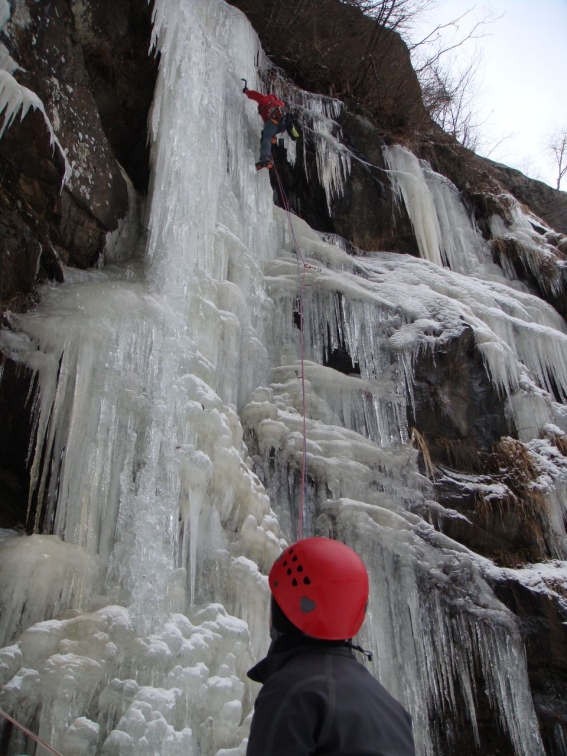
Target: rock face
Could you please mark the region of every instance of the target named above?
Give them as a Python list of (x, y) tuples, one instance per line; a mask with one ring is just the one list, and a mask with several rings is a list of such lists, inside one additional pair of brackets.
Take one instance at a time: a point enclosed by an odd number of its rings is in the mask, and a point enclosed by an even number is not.
[(34, 376), (32, 371), (3, 356), (0, 369), (2, 370), (2, 389), (0, 393), (0, 411), (2, 418), (0, 430), (0, 497), (2, 504), (0, 511), (0, 528), (24, 530), (27, 518), (28, 495), (30, 487), (28, 457), (32, 424), (32, 415), (33, 403), (28, 399), (33, 393)]
[(92, 0), (72, 0), (71, 4), (77, 37), (82, 49), (84, 64), (89, 80), (89, 89), (97, 108), (103, 130), (115, 158), (126, 172), (139, 192), (147, 193), (149, 181), (149, 147), (147, 133), (147, 118), (152, 99), (159, 60), (155, 55), (150, 55), (151, 23), (151, 3), (124, 0), (120, 2)]
[(567, 234), (567, 193), (557, 190), (540, 181), (529, 178), (519, 171), (502, 164), (482, 158), (477, 158), (502, 185), (506, 189), (520, 201), (530, 208), (552, 228), (563, 234)]
[[(146, 145), (145, 121), (155, 80), (155, 62), (147, 56), (150, 40), (150, 7), (127, 2), (99, 5), (47, 1), (16, 4), (4, 31), (12, 63), (12, 75), (4, 73), (14, 91), (23, 86), (37, 96), (41, 104), (31, 108), (20, 123), (18, 118), (7, 130), (0, 147), (5, 189), (2, 195), (2, 231), (7, 241), (3, 251), (3, 273), (0, 294), (5, 308), (18, 310), (25, 307), (36, 281), (46, 277), (62, 280), (61, 263), (82, 268), (96, 264), (104, 250), (106, 234), (115, 230), (128, 211), (128, 191), (120, 161), (141, 192), (147, 190), (149, 167)], [(104, 34), (97, 20), (105, 16)], [(26, 240), (20, 249), (18, 239)]]
[(557, 742), (556, 735), (567, 716), (567, 658), (564, 627), (567, 619), (567, 612), (564, 602), (551, 599), (512, 579), (504, 578), (493, 585), (496, 595), (518, 616), (524, 639), (532, 693), (540, 721), (547, 754), (560, 756), (561, 752), (561, 744)]
[(50, 232), (50, 219), (56, 218), (60, 209), (60, 193), (65, 171), (65, 163), (63, 153), (53, 145), (43, 114), (38, 110), (31, 110), (22, 122), (17, 121), (8, 129), (0, 142), (0, 158), (3, 164), (3, 179), (0, 197), (0, 233), (2, 237), (0, 256), (2, 275), (0, 282), (0, 300), (4, 308), (20, 311), (28, 304), (33, 293), (37, 274), (62, 280), (58, 257)]
[[(435, 351), (435, 355), (425, 352), (421, 353), (415, 368), (415, 403), (410, 409), (409, 425), (417, 428), (423, 435), (433, 461), (437, 464), (473, 472), (479, 468), (478, 455), (491, 449), (493, 444), (510, 431), (504, 408), (505, 402), (488, 378), (485, 366), (475, 344), (471, 329), (465, 326), (459, 338), (448, 341), (444, 349)], [(477, 410), (482, 406), (482, 414)]]
[[(285, 160), (285, 152), (280, 148), (275, 148), (274, 153), (279, 161), (279, 170), (285, 182), (287, 197), (293, 210), (317, 230), (342, 236), (358, 250), (392, 250), (413, 255), (419, 254), (414, 233), (404, 205), (395, 199), (382, 153), (385, 142), (376, 127), (368, 120), (345, 109), (339, 118), (343, 141), (359, 159), (352, 161), (348, 184), (348, 191), (332, 200), (331, 206), (327, 203), (324, 190), (318, 180), (316, 147), (307, 129), (304, 135), (304, 148), (298, 153), (296, 169), (292, 169)], [(282, 205), (276, 181), (272, 176), (276, 204)]]

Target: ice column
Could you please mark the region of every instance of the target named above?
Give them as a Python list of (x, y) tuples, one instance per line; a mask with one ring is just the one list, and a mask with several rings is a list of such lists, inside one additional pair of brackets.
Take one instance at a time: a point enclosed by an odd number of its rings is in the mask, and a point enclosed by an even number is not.
[(457, 189), (447, 178), (434, 172), (426, 161), (420, 161), (409, 151), (396, 144), (395, 146), (383, 148), (384, 157), (390, 171), (393, 188), (397, 196), (404, 201), (415, 233), (421, 256), (438, 265), (446, 265), (456, 272), (468, 274), (489, 262), (489, 256), (482, 238), (473, 225), (469, 214), (463, 206)]
[[(261, 125), (253, 106), (242, 96), (240, 76), (251, 72), (259, 42), (243, 14), (220, 1), (156, 2), (155, 44), (162, 58), (151, 119), (153, 176), (148, 211), (149, 244), (142, 260), (122, 261), (104, 271), (68, 272), (64, 285), (45, 287), (38, 310), (13, 319), (14, 331), (2, 333), (2, 348), (37, 372), (40, 388), (35, 409), (37, 441), (32, 464), (39, 518), (48, 534), (41, 539), (14, 536), (3, 552), (6, 565), (18, 563), (18, 554), (28, 553), (30, 578), (43, 565), (48, 580), (60, 582), (58, 600), (39, 602), (24, 579), (3, 586), (2, 603), (10, 608), (6, 636), (17, 634), (14, 645), (0, 652), (3, 689), (0, 705), (19, 712), (26, 725), (38, 722), (40, 735), (59, 748), (124, 756), (128, 753), (213, 756), (219, 749), (237, 747), (247, 733), (243, 710), (249, 710), (251, 692), (244, 682), (246, 668), (266, 649), (267, 601), (266, 570), (280, 552), (279, 528), (266, 493), (248, 465), (237, 408), (268, 373), (264, 326), (274, 307), (263, 288), (261, 264), (276, 254), (277, 238), (268, 176), (257, 175), (253, 167)], [(12, 753), (22, 753), (25, 744), (13, 741)], [(57, 555), (57, 570), (43, 554)], [(40, 622), (55, 611), (60, 618)]]

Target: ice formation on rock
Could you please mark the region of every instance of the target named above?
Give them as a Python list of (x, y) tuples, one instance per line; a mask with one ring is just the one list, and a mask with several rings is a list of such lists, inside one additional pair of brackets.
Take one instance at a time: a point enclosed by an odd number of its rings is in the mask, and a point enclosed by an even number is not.
[[(148, 210), (148, 241), (141, 259), (124, 260), (122, 251), (105, 270), (67, 271), (65, 284), (45, 286), (37, 311), (12, 318), (13, 330), (0, 333), (2, 349), (37, 372), (40, 390), (36, 397), (30, 511), (48, 536), (10, 536), (1, 542), (3, 626), (0, 704), (68, 756), (243, 755), (255, 688), (244, 672), (267, 649), (267, 571), (286, 541), (296, 538), (302, 446), (302, 416), (297, 309), (297, 265), (285, 213), (274, 206), (268, 176), (254, 171), (261, 124), (252, 104), (241, 95), (241, 76), (260, 89), (252, 71), (260, 53), (258, 39), (244, 16), (221, 0), (155, 0), (155, 46), (161, 52), (160, 73), (151, 118), (153, 175)], [(550, 379), (564, 393), (567, 386), (567, 337), (562, 319), (538, 298), (507, 286), (486, 263), (472, 226), (451, 187), (439, 177), (424, 174), (423, 183), (409, 181), (405, 200), (426, 260), (380, 252), (352, 258), (294, 217), (293, 228), (307, 262), (304, 310), (306, 333), (308, 532), (341, 538), (360, 552), (370, 569), (372, 595), (361, 641), (374, 650), (373, 671), (413, 714), (419, 756), (436, 754), (438, 733), (429, 721), (460, 709), (476, 733), (477, 675), (518, 756), (539, 756), (543, 749), (529, 689), (522, 642), (513, 617), (496, 598), (485, 579), (495, 567), (438, 532), (417, 514), (420, 505), (434, 507), (431, 482), (419, 472), (407, 425), (415, 356), (471, 328), (495, 385), (508, 397), (511, 418), (535, 440), (546, 425), (567, 432), (566, 408), (549, 398)], [(546, 484), (555, 508), (549, 527), (559, 529), (567, 473), (543, 442), (533, 442), (534, 453), (548, 461)], [(327, 122), (336, 114), (328, 100), (305, 95), (301, 103), (327, 147), (337, 141)], [(330, 173), (321, 172), (330, 202), (349, 167), (340, 149)], [(349, 355), (353, 371), (344, 375), (329, 367), (330, 356), (339, 349)], [(388, 158), (393, 174), (416, 160), (395, 147)], [(26, 741), (16, 732), (9, 753), (25, 753)], [(445, 239), (456, 223), (462, 232), (452, 248)], [(20, 559), (27, 568), (14, 580), (11, 566)], [(565, 558), (565, 547), (556, 531), (558, 557)]]
[[(9, 54), (4, 44), (0, 42), (0, 115), (3, 119), (0, 129), (0, 140), (6, 129), (13, 123), (17, 115), (23, 120), (31, 108), (40, 112), (43, 116), (50, 138), (51, 147), (58, 149), (64, 159), (66, 168), (66, 176), (70, 171), (66, 156), (54, 132), (51, 124), (45, 112), (44, 105), (36, 94), (16, 81), (12, 75), (18, 67)], [(11, 18), (11, 7), (8, 0), (0, 0), (0, 32)]]

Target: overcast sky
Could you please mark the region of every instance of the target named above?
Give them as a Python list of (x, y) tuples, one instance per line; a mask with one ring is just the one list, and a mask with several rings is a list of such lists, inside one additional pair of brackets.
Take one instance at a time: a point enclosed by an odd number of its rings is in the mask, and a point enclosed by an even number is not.
[[(545, 155), (544, 145), (550, 133), (557, 128), (567, 128), (567, 0), (478, 0), (436, 0), (435, 9), (429, 12), (425, 25), (431, 28), (437, 21), (444, 22), (454, 19), (469, 9), (474, 8), (471, 14), (460, 23), (459, 34), (467, 33), (473, 23), (467, 19), (479, 18), (489, 12), (496, 16), (504, 15), (486, 28), (488, 35), (477, 43), (483, 50), (483, 63), (479, 78), (481, 92), (478, 97), (479, 121), (486, 121), (481, 128), (483, 140), (489, 150), (502, 136), (513, 134), (492, 152), (488, 157), (517, 168), (556, 187), (556, 172)], [(567, 180), (563, 179), (561, 189), (567, 191)]]

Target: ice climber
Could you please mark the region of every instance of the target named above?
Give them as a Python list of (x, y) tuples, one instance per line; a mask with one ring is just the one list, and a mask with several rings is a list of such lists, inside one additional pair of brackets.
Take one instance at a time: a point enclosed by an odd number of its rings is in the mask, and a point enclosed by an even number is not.
[(264, 684), (256, 700), (246, 756), (343, 756), (415, 756), (410, 715), (405, 710), (355, 657), (351, 640), (363, 623), (369, 594), (368, 574), (360, 557), (345, 544), (325, 538), (308, 538), (294, 544), (285, 550), (270, 570), (271, 608), (270, 633), (272, 640), (268, 655), (248, 672), (249, 678)]
[(257, 170), (273, 167), (271, 148), (277, 134), (281, 134), (287, 131), (293, 140), (299, 139), (299, 133), (290, 113), (286, 112), (285, 103), (277, 98), (274, 94), (263, 94), (247, 87), (247, 81), (243, 79), (244, 83), (243, 92), (248, 98), (258, 102), (258, 111), (264, 122), (261, 136), (260, 155), (259, 160), (255, 165)]

